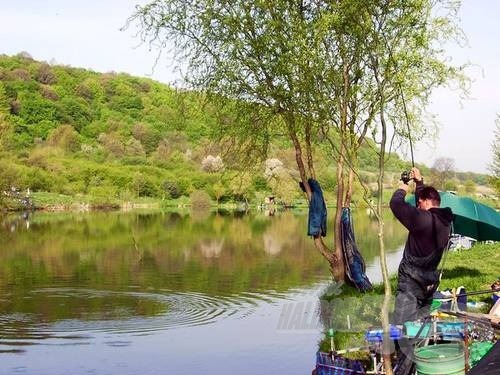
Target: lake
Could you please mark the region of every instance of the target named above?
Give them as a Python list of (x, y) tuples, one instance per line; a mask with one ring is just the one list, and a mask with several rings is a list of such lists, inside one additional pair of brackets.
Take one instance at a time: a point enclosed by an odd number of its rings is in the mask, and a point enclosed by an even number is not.
[[(303, 211), (286, 211), (270, 216), (264, 212), (135, 212), (51, 213), (17, 214), (0, 217), (0, 374), (117, 374), (310, 374), (315, 364), (315, 354), (324, 329), (314, 307), (319, 297), (331, 284), (328, 266), (307, 236), (307, 213)], [(377, 222), (363, 209), (353, 215), (357, 243), (367, 263), (367, 272), (372, 282), (380, 282), (378, 251)], [(385, 228), (389, 267), (395, 272), (406, 235), (402, 227), (387, 213)], [(291, 306), (302, 311), (312, 324), (283, 325), (283, 314)], [(326, 241), (330, 246), (333, 241), (330, 233)]]

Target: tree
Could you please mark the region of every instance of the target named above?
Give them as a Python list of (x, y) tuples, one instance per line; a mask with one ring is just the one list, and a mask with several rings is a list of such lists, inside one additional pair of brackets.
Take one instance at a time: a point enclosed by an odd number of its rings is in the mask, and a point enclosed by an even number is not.
[(219, 204), (219, 200), (223, 197), (226, 192), (226, 188), (221, 181), (218, 181), (211, 187), (212, 193), (216, 201), (217, 207)]
[(246, 172), (242, 173), (239, 173), (232, 178), (229, 182), (229, 188), (236, 200), (240, 199), (244, 200), (246, 209), (249, 205), (249, 200), (255, 193), (256, 188), (252, 182), (252, 177), (250, 173)]
[[(374, 120), (382, 109), (400, 137), (407, 137), (402, 119), (413, 116), (414, 133), (418, 133), (418, 105), (427, 99), (433, 87), (444, 83), (449, 78), (458, 74), (457, 70), (447, 66), (434, 42), (454, 35), (447, 16), (432, 16), (432, 6), (437, 2), (425, 1), (384, 1), (370, 2), (355, 0), (337, 2), (315, 1), (290, 2), (286, 1), (263, 2), (201, 0), (189, 2), (175, 1), (154, 1), (138, 9), (129, 21), (138, 23), (143, 40), (157, 46), (172, 46), (180, 63), (187, 67), (187, 83), (191, 88), (201, 89), (207, 98), (219, 104), (216, 108), (237, 114), (236, 118), (220, 122), (222, 138), (234, 138), (240, 154), (266, 157), (271, 139), (285, 136), (294, 145), (298, 174), (310, 199), (311, 192), (306, 179), (316, 177), (313, 154), (315, 146), (327, 140), (332, 147), (332, 156), (337, 165), (337, 208), (335, 218), (335, 249), (331, 252), (319, 236), (314, 239), (317, 247), (330, 263), (335, 278), (343, 278), (343, 259), (340, 240), (340, 208), (350, 204), (353, 184), (357, 169), (357, 153), (369, 129), (377, 135), (384, 119)], [(403, 110), (402, 92), (410, 103), (416, 103)], [(448, 5), (449, 1), (443, 0), (436, 3)], [(447, 33), (438, 33), (446, 28)]]
[(497, 178), (500, 178), (500, 116), (497, 116), (496, 122), (495, 120), (496, 125), (495, 134), (494, 132), (495, 137), (492, 143), (493, 159), (490, 165), (489, 164), (489, 168), (493, 176)]
[(436, 159), (431, 170), (432, 178), (434, 186), (438, 189), (444, 189), (445, 185), (447, 181), (454, 177), (455, 173), (455, 163), (453, 159), (445, 157), (441, 157)]
[(7, 121), (8, 116), (10, 111), (10, 107), (3, 83), (0, 81), (0, 151), (1, 151), (10, 135), (11, 129)]
[(115, 157), (119, 158), (124, 156), (125, 152), (125, 147), (121, 138), (120, 135), (115, 132), (109, 134), (105, 133), (99, 134), (98, 138), (98, 142), (103, 146), (106, 151)]
[(74, 128), (70, 125), (64, 124), (49, 132), (46, 143), (50, 146), (55, 147), (59, 147), (65, 151), (74, 152), (79, 149), (80, 145), (79, 135)]
[(159, 132), (154, 129), (150, 126), (143, 123), (135, 123), (132, 129), (132, 135), (139, 141), (140, 141), (146, 153), (148, 154), (154, 151), (158, 146), (160, 140), (160, 136)]
[(211, 155), (207, 155), (207, 156), (203, 158), (201, 165), (201, 169), (206, 172), (210, 173), (214, 173), (218, 172), (223, 171), (224, 167), (224, 165), (223, 161), (219, 155), (215, 156), (215, 157)]
[(3, 83), (0, 80), (0, 120), (4, 119), (9, 113), (10, 109), (9, 100)]
[(50, 85), (56, 83), (57, 81), (56, 75), (53, 73), (52, 69), (49, 64), (43, 63), (41, 64), (40, 64), (35, 74), (37, 81), (44, 84)]
[(492, 143), (491, 148), (492, 146), (493, 157), (492, 161), (489, 166), (489, 170), (491, 171), (492, 175), (490, 182), (495, 189), (497, 195), (500, 195), (500, 117), (498, 114), (495, 123), (496, 127), (495, 132), (495, 137)]

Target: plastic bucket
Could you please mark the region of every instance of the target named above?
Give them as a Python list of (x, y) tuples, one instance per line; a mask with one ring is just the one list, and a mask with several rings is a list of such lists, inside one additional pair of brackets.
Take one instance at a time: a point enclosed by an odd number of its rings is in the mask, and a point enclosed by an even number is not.
[(459, 375), (465, 374), (465, 365), (463, 344), (453, 343), (451, 344), (443, 344), (431, 345), (415, 349), (415, 358), (417, 373), (419, 375), (436, 375), (440, 374)]

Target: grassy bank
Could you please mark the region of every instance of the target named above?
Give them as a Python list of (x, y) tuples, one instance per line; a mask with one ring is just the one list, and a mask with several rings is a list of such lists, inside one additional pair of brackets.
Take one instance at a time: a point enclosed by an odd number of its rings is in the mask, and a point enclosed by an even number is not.
[[(491, 285), (495, 280), (500, 279), (500, 242), (489, 244), (479, 243), (468, 250), (464, 250), (449, 252), (444, 261), (444, 270), (440, 287), (441, 290), (460, 286), (464, 286), (467, 291), (476, 291), (489, 289)], [(472, 296), (468, 299), (491, 303), (491, 294)]]
[[(22, 201), (26, 199), (26, 195), (19, 195), (19, 197), (6, 196), (0, 197), (0, 212), (5, 211), (22, 211), (28, 209), (51, 211), (74, 211), (111, 209), (125, 209), (142, 208), (168, 210), (188, 208), (194, 206), (206, 208), (229, 210), (236, 210), (245, 209), (245, 206), (256, 208), (262, 206), (264, 200), (264, 196), (246, 203), (241, 201), (227, 200), (217, 202), (207, 194), (196, 192), (188, 196), (182, 196), (176, 199), (155, 197), (119, 197), (108, 195), (89, 195), (81, 194), (71, 195), (49, 192), (32, 192), (29, 197), (29, 205)], [(292, 202), (292, 206), (295, 208), (307, 209), (308, 205), (305, 199), (297, 199)], [(277, 204), (274, 206), (275, 210), (284, 206)]]

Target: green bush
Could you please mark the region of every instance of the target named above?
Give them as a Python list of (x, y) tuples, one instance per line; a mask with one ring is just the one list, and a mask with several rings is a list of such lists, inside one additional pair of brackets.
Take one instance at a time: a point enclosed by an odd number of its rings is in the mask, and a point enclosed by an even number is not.
[(205, 191), (201, 190), (195, 190), (197, 191), (193, 191), (190, 195), (190, 203), (192, 208), (195, 209), (205, 209), (210, 207), (211, 205), (211, 201), (210, 197)]
[(106, 133), (108, 130), (108, 125), (106, 122), (99, 120), (95, 120), (91, 122), (90, 122), (81, 130), (80, 134), (87, 138), (92, 138), (96, 139), (100, 133)]
[(33, 191), (52, 191), (52, 180), (50, 174), (46, 171), (42, 169), (36, 167), (32, 167), (27, 170), (23, 176), (24, 184), (28, 187)]
[(166, 180), (163, 183), (163, 188), (168, 198), (175, 199), (179, 198), (182, 194), (181, 189), (178, 184), (174, 181), (170, 181)]
[(254, 176), (252, 183), (256, 191), (269, 191), (270, 189), (266, 179), (262, 176)]
[(58, 122), (53, 120), (43, 120), (38, 123), (29, 127), (29, 131), (32, 137), (35, 138), (39, 138), (43, 140), (45, 140), (50, 132), (58, 126)]
[(132, 178), (132, 182), (130, 187), (132, 191), (134, 191), (137, 197), (154, 197), (159, 195), (158, 185), (151, 177), (137, 171)]
[(455, 180), (446, 180), (444, 184), (444, 190), (449, 191), (454, 191), (458, 190), (458, 186)]
[(47, 99), (43, 98), (39, 92), (22, 92), (18, 98), (21, 106), (19, 113), (19, 117), (27, 124), (35, 126), (44, 120), (51, 121), (59, 121), (57, 115), (57, 104)]
[(47, 138), (47, 144), (48, 144), (54, 147), (58, 147), (65, 151), (76, 152), (80, 147), (80, 141), (79, 136), (75, 129), (70, 125), (65, 124), (58, 127), (50, 132)]
[(92, 121), (91, 110), (87, 103), (84, 99), (71, 97), (63, 97), (58, 104), (57, 109), (57, 120), (62, 123), (66, 124), (71, 124), (75, 129), (79, 131), (85, 127), (88, 123)]
[(17, 185), (20, 179), (21, 173), (20, 167), (13, 163), (4, 159), (0, 159), (0, 193), (5, 190), (9, 190), (13, 186), (17, 187)]

